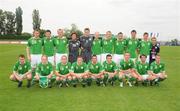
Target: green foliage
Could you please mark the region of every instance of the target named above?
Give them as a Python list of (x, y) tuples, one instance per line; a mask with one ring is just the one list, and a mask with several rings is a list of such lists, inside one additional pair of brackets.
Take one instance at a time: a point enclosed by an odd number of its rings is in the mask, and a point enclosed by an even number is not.
[(70, 37), (71, 33), (76, 32), (78, 37), (79, 37), (84, 33), (80, 30), (79, 30), (76, 24), (71, 24), (71, 28), (70, 29), (66, 28), (63, 30), (65, 30), (65, 34), (64, 34), (69, 40), (71, 37), (71, 35)]
[(19, 35), (21, 34), (23, 29), (22, 20), (22, 16), (23, 12), (21, 8), (22, 7), (18, 7), (17, 9), (16, 7), (16, 13), (15, 11), (16, 15), (16, 34)]
[(39, 10), (34, 9), (32, 14), (33, 24), (32, 22), (33, 26), (33, 29), (36, 30), (40, 30), (41, 23), (41, 19), (39, 14)]

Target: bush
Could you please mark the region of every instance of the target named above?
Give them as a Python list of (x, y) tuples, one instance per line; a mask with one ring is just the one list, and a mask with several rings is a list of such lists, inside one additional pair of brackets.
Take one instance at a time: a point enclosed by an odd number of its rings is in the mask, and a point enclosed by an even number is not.
[(31, 36), (32, 35), (26, 34), (18, 35), (12, 34), (8, 34), (6, 35), (0, 35), (0, 40), (28, 40)]

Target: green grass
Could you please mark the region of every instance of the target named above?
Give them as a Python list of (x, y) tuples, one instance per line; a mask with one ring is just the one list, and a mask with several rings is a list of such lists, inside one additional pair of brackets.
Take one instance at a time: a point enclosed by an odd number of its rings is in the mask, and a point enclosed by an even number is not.
[(32, 87), (28, 90), (25, 86), (21, 88), (17, 88), (17, 83), (13, 82), (9, 80), (9, 76), (12, 70), (12, 68), (17, 59), (17, 56), (21, 53), (25, 53), (25, 45), (0, 45), (0, 106), (0, 111), (31, 111), (35, 110), (50, 111), (48, 110), (57, 111), (116, 111), (165, 111), (180, 111), (180, 76), (179, 72), (180, 66), (180, 47), (161, 47), (161, 53), (162, 59), (166, 65), (166, 71), (168, 75), (168, 79), (160, 84), (160, 86), (146, 87), (141, 86), (137, 87), (128, 88), (130, 87), (119, 88), (118, 85), (113, 87), (109, 86), (105, 87), (98, 87), (94, 85), (93, 86), (84, 88), (80, 87), (75, 88), (71, 87), (67, 88), (58, 88), (54, 87), (50, 89), (42, 89), (36, 86)]

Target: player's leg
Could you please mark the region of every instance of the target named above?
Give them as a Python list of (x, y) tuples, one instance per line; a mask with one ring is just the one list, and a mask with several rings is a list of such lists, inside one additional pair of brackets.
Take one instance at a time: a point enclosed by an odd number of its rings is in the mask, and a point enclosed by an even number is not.
[(123, 87), (124, 82), (123, 84), (123, 82), (125, 78), (125, 75), (123, 71), (121, 71), (120, 70), (118, 79), (120, 83), (120, 87)]
[(32, 74), (31, 73), (27, 73), (26, 75), (27, 81), (27, 88), (30, 88), (31, 86)]

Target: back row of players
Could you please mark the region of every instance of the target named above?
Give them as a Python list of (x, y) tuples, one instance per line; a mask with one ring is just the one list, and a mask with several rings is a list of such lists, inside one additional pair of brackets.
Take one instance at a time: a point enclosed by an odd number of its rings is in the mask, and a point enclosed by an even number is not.
[[(31, 72), (36, 69), (36, 73), (35, 77), (38, 81), (41, 76), (46, 76), (50, 79), (54, 73), (53, 70), (53, 65), (57, 66), (56, 67), (55, 76), (56, 74), (56, 80), (61, 87), (64, 80), (68, 87), (71, 82), (75, 88), (78, 80), (81, 79), (83, 86), (91, 84), (92, 78), (96, 79), (98, 85), (102, 84), (105, 86), (109, 81), (113, 86), (116, 79), (120, 80), (120, 86), (123, 87), (123, 80), (125, 77), (127, 82), (131, 87), (133, 83), (139, 81), (153, 81), (157, 83), (167, 77), (164, 70), (164, 64), (160, 62), (160, 56), (158, 55), (159, 51), (159, 47), (156, 42), (156, 38), (152, 37), (150, 42), (148, 37), (148, 33), (144, 33), (143, 40), (139, 41), (136, 37), (136, 31), (134, 30), (131, 31), (131, 38), (125, 39), (122, 32), (118, 33), (117, 38), (113, 38), (111, 32), (107, 30), (105, 37), (101, 40), (99, 38), (99, 34), (97, 31), (94, 35), (94, 38), (90, 36), (90, 32), (89, 28), (84, 28), (84, 34), (78, 41), (76, 33), (72, 33), (71, 36), (72, 39), (68, 42), (67, 38), (64, 36), (62, 28), (58, 30), (58, 37), (54, 38), (51, 37), (51, 31), (47, 30), (43, 39), (39, 38), (39, 31), (35, 30), (33, 34), (35, 35), (28, 40), (27, 49), (27, 57), (30, 62), (31, 66), (27, 65), (25, 61), (21, 63), (20, 60), (15, 64), (13, 73), (10, 77), (11, 80), (18, 80), (18, 86), (21, 87), (23, 78), (28, 78), (28, 82), (27, 87), (30, 87), (30, 81), (32, 77)], [(19, 59), (25, 58), (21, 55)], [(32, 71), (30, 68), (27, 67), (32, 67)], [(155, 63), (153, 61), (156, 59)]]

